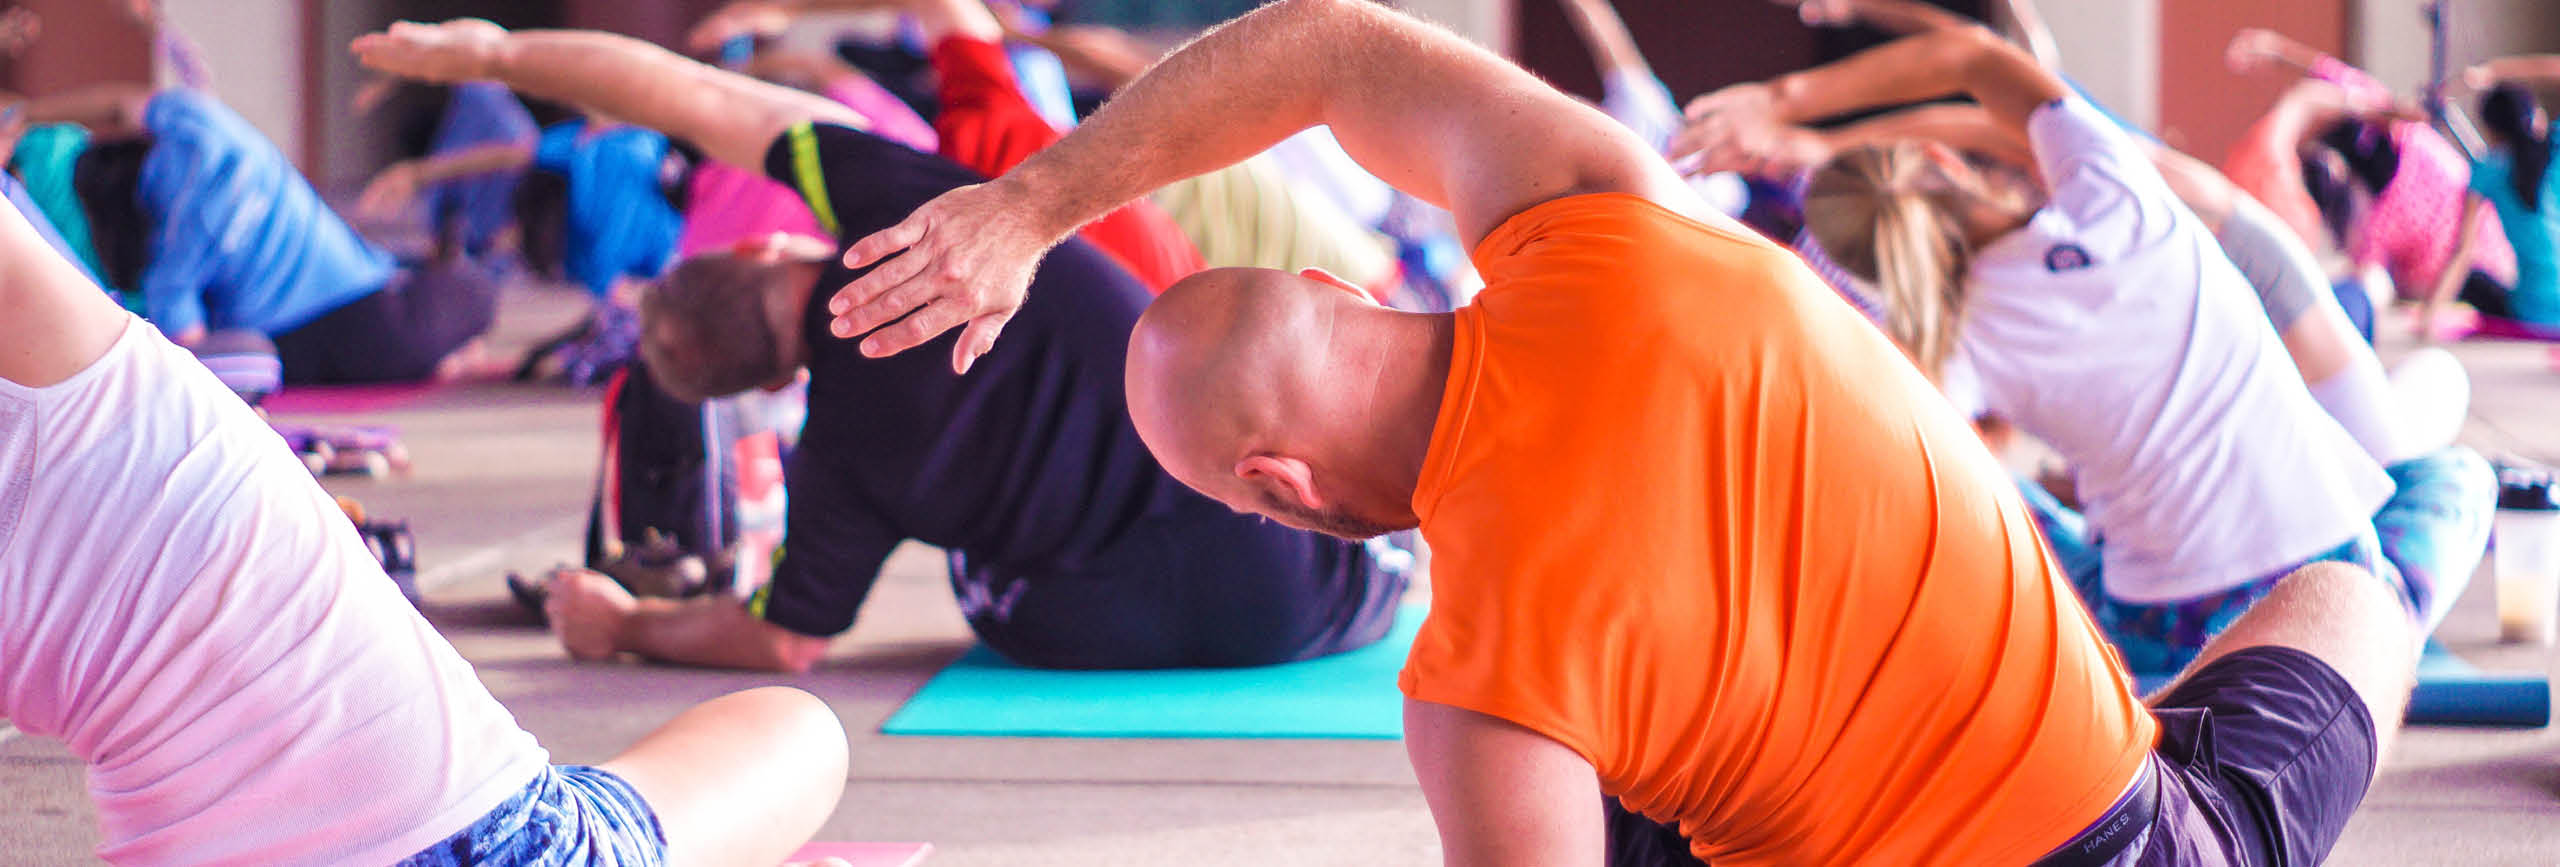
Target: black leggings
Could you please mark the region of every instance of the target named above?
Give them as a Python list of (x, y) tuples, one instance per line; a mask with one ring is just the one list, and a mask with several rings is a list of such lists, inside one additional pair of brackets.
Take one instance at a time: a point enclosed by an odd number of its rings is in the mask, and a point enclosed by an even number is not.
[(273, 336), (287, 384), (340, 384), (419, 381), (431, 377), (442, 359), (488, 330), (495, 316), (497, 281), (468, 261), (433, 262), (400, 272), (382, 290), (349, 303), (291, 331)]
[(2511, 299), (2511, 288), (2484, 272), (2475, 269), (2468, 276), (2459, 290), (2458, 299), (2484, 315), (2507, 319), (2517, 319)]
[(1615, 797), (1603, 797), (1606, 840), (1606, 867), (1706, 867), (1706, 863), (1694, 855), (1685, 836), (1675, 827), (1657, 822), (1628, 810)]
[(1406, 580), (1374, 563), (1362, 544), (1289, 529), (1255, 516), (1239, 516), (1205, 497), (1184, 491), (1167, 513), (1147, 518), (1116, 545), (1076, 570), (1025, 571), (977, 561), (956, 550), (950, 554), (954, 590), (973, 629), (990, 648), (1024, 666), (1066, 669), (1145, 669), (1268, 665), (1323, 656), (1370, 645), (1390, 631)]

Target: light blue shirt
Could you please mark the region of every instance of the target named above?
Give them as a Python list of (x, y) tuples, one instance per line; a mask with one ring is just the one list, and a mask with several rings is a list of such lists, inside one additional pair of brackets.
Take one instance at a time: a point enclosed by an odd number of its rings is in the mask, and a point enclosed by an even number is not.
[(2509, 298), (2519, 319), (2542, 325), (2560, 325), (2560, 249), (2555, 249), (2555, 238), (2560, 238), (2560, 172), (2546, 171), (2541, 181), (2540, 209), (2528, 208), (2517, 194), (2512, 181), (2513, 171), (2510, 158), (2501, 153), (2474, 162), (2470, 189), (2494, 205), (2516, 256), (2518, 277)]
[(148, 104), (143, 122), (155, 139), (142, 165), (136, 197), (152, 221), (138, 287), (150, 319), (165, 333), (176, 334), (195, 328), (255, 330), (272, 336), (290, 331), (384, 287), (396, 271), (392, 258), (346, 225), (272, 143), (236, 113), (201, 91), (176, 89), (161, 91)]

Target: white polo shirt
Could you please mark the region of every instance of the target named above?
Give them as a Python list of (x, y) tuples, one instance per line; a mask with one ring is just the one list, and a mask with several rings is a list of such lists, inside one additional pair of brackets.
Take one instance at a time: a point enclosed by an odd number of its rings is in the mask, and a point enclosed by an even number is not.
[(530, 782), (548, 757), (389, 582), (345, 518), (273, 432), (190, 355), (135, 318), (115, 345), (87, 370), (40, 390), (0, 380), (0, 714), (28, 733), (58, 737), (86, 762), (103, 835), (99, 856), (120, 864), (380, 864), (398, 861), (464, 828)]
[(2246, 282), (2203, 225), (2170, 191), (2140, 146), (2085, 100), (2073, 96), (2041, 108), (2030, 119), (2031, 142), (2051, 198), (2026, 226), (1977, 251), (1961, 338), (1941, 381), (1961, 408), (1992, 411), (2052, 446), (2072, 464), (2087, 516), (2104, 539), (2104, 586), (2113, 597), (2136, 602), (2174, 601), (2223, 591), (2325, 552), (2370, 526), (2371, 516), (2394, 489), (2387, 475), (2312, 398)]

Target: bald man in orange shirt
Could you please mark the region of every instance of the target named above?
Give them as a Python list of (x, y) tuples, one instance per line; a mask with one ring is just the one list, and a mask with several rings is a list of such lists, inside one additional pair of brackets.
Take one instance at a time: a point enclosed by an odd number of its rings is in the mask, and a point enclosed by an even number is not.
[[(1040, 253), (1083, 222), (1170, 180), (1227, 165), (1319, 122), (1376, 174), (1457, 214), (1488, 288), (1453, 316), (1387, 311), (1320, 273), (1217, 270), (1180, 282), (1149, 310), (1133, 335), (1127, 379), (1133, 421), (1170, 473), (1213, 498), (1294, 526), (1354, 537), (1419, 526), (1437, 553), (1432, 611), (1403, 672), (1408, 750), (1452, 865), (2285, 864), (2317, 861), (2360, 799), (2405, 697), (2416, 648), (2405, 608), (2370, 574), (2334, 565), (2298, 572), (2211, 646), (2183, 681), (2146, 708), (2050, 560), (2004, 473), (1908, 361), (1786, 251), (1709, 212), (1666, 164), (1605, 117), (1456, 37), (1360, 0), (1288, 0), (1239, 19), (1165, 60), (1063, 141), (990, 184), (953, 191), (847, 251), (849, 266), (876, 266), (833, 300), (834, 332), (882, 355), (965, 325), (951, 361), (962, 370), (997, 337)], [(2017, 77), (2044, 101), (1986, 107), (2023, 116), (2068, 94), (2032, 62), (1991, 59), (1965, 73)]]

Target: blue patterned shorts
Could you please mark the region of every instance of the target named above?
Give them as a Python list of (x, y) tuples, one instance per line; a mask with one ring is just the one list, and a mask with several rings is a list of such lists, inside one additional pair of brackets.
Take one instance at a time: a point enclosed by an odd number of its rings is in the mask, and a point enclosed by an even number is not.
[(2339, 562), (2358, 566), (2373, 574), (2431, 623), (2463, 588), (2483, 554), (2496, 494), (2496, 480), (2481, 457), (2457, 446), (2387, 467), (2398, 490), (2374, 517), (2372, 527), (2328, 551), (2220, 593), (2175, 602), (2139, 603), (2116, 599), (2103, 590), (2103, 543), (2081, 517), (2033, 483), (2021, 480), (2021, 490), (2055, 556), (2106, 637), (2121, 652), (2128, 669), (2137, 674), (2174, 674), (2191, 662), (2211, 637), (2223, 630), (2297, 568), (2318, 562)]
[(471, 826), (401, 862), (398, 867), (557, 867), (653, 867), (667, 862), (667, 843), (656, 815), (628, 782), (609, 772), (589, 766), (563, 765), (546, 768), (536, 779)]

